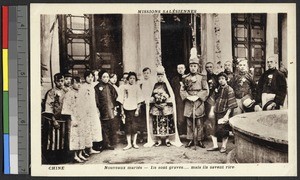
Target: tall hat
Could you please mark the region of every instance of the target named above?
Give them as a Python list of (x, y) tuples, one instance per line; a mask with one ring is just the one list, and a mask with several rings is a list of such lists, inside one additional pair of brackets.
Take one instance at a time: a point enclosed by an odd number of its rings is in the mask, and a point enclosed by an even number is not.
[(163, 66), (159, 65), (156, 69), (156, 71), (158, 75), (162, 75), (165, 74), (165, 70)]
[(194, 57), (189, 59), (189, 64), (198, 64), (199, 66), (199, 61), (198, 57)]

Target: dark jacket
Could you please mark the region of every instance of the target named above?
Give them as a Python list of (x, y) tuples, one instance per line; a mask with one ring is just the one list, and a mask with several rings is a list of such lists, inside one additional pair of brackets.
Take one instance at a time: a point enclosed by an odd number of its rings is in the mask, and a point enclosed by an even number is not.
[(209, 74), (208, 72), (207, 77), (207, 81), (209, 89), (209, 97), (211, 96), (215, 89), (219, 86), (218, 79), (218, 78), (216, 74)]
[(234, 77), (231, 83), (231, 87), (234, 89), (235, 93), (235, 97), (238, 99), (240, 99), (247, 95), (249, 95), (254, 98), (256, 97), (256, 85), (253, 79), (253, 77), (250, 73), (246, 72), (247, 73), (238, 72)]
[(117, 93), (115, 89), (111, 84), (107, 83), (100, 82), (94, 87), (95, 89), (95, 93), (96, 103), (100, 113), (100, 119), (102, 120), (106, 120), (113, 119), (114, 117), (114, 109), (116, 105)]
[(261, 103), (261, 97), (262, 93), (270, 93), (275, 94), (275, 98), (274, 100), (277, 105), (283, 105), (287, 92), (287, 83), (284, 74), (279, 71), (276, 69), (270, 69), (263, 73), (263, 74), (260, 78), (258, 83), (257, 90), (257, 96), (256, 101), (259, 103)]

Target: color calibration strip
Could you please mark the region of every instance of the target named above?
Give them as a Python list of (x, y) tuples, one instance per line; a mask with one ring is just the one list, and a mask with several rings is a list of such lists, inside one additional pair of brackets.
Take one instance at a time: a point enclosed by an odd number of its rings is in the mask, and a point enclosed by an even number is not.
[(27, 6), (2, 6), (2, 59), (3, 81), (3, 118), (4, 162), (4, 174), (29, 174), (29, 125), (28, 121), (29, 117), (28, 92), (28, 83), (29, 85), (28, 74), (29, 71), (28, 66), (28, 23)]
[(9, 135), (9, 91), (8, 73), (9, 69), (8, 64), (8, 34), (9, 10), (8, 6), (2, 6), (2, 57), (3, 77), (3, 131), (4, 135), (3, 139), (4, 143), (4, 174), (10, 174), (10, 154)]
[(18, 89), (17, 82), (18, 82), (17, 75), (17, 68), (18, 66), (17, 59), (17, 7), (15, 6), (9, 6), (9, 22), (8, 47), (8, 51), (9, 51), (8, 55), (9, 63), (8, 61), (9, 72), (8, 76), (9, 80), (9, 129), (10, 161), (10, 174), (18, 174), (18, 104), (17, 100), (18, 92), (17, 87)]

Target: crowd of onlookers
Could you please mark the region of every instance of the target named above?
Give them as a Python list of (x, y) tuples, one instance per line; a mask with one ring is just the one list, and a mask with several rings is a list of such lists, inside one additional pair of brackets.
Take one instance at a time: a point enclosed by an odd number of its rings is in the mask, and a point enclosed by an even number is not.
[[(103, 150), (114, 150), (118, 142), (118, 133), (126, 136), (127, 145), (122, 150), (139, 149), (139, 143), (145, 142), (144, 147), (159, 146), (163, 144), (168, 147), (173, 145), (179, 148), (182, 144), (179, 137), (183, 134), (188, 141), (186, 147), (198, 146), (205, 149), (204, 140), (209, 135), (212, 140), (212, 145), (206, 151), (215, 151), (226, 152), (226, 146), (231, 129), (228, 121), (230, 117), (243, 113), (266, 110), (281, 109), (285, 104), (287, 93), (287, 72), (277, 70), (277, 60), (273, 57), (268, 58), (266, 63), (268, 68), (261, 76), (256, 83), (253, 77), (253, 71), (249, 70), (247, 59), (239, 59), (236, 71), (232, 72), (232, 61), (225, 62), (223, 72), (214, 75), (214, 65), (211, 61), (205, 64), (206, 75), (199, 73), (199, 59), (196, 57), (189, 60), (189, 73), (185, 74), (186, 68), (184, 64), (178, 64), (177, 69), (178, 74), (168, 80), (164, 67), (158, 66), (155, 72), (147, 67), (143, 69), (143, 78), (139, 81), (136, 72), (124, 73), (119, 82), (116, 74), (111, 74), (103, 70), (86, 71), (83, 79), (68, 73), (58, 73), (54, 75), (55, 87), (49, 90), (46, 94), (43, 105), (42, 120), (42, 148), (45, 162), (50, 162), (52, 158), (64, 158), (54, 153), (72, 152), (72, 159), (77, 162), (85, 162), (91, 154), (99, 153)], [(218, 148), (218, 138), (222, 140), (222, 146)]]

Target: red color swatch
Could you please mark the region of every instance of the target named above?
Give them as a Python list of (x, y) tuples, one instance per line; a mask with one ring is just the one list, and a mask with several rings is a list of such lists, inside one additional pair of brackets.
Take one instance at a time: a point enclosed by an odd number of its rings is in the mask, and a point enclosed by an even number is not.
[(8, 6), (2, 6), (2, 49), (8, 49)]

